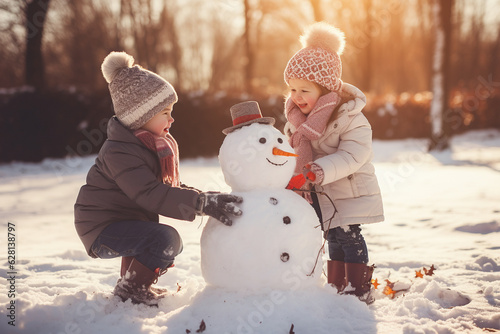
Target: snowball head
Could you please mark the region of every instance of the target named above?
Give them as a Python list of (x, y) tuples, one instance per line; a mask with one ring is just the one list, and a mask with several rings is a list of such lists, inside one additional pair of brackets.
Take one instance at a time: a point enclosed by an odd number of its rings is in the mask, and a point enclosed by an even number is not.
[(253, 293), (262, 293), (265, 289), (296, 290), (321, 285), (322, 262), (320, 258), (316, 264), (316, 258), (321, 247), (322, 232), (320, 228), (315, 228), (319, 223), (314, 210), (308, 202), (291, 190), (281, 189), (261, 189), (248, 192), (233, 192), (243, 198), (243, 202), (239, 205), (243, 212), (242, 216), (233, 218), (233, 226), (227, 226), (212, 218), (206, 224), (200, 240), (202, 274), (207, 284), (229, 290)]
[(101, 69), (104, 77), (108, 83), (111, 83), (115, 77), (122, 68), (131, 68), (134, 62), (134, 57), (124, 52), (111, 52), (104, 60), (101, 66)]
[(315, 48), (321, 48), (330, 52), (335, 53), (341, 55), (344, 49), (345, 45), (345, 37), (343, 32), (337, 28), (330, 25), (324, 22), (317, 22), (308, 27), (300, 38), (300, 40), (304, 48), (308, 47)]
[(255, 123), (248, 126), (245, 126), (228, 134), (222, 144), (219, 153), (219, 160), (226, 183), (231, 187), (233, 191), (247, 191), (256, 189), (273, 188), (277, 188), (284, 189), (287, 185), (293, 175), (296, 163), (296, 157), (272, 154), (274, 148), (293, 154), (294, 151), (283, 134), (271, 125)]

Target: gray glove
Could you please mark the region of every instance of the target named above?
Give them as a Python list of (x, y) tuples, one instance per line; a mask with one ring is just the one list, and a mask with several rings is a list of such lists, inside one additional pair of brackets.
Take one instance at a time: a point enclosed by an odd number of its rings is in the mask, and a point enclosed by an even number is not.
[(240, 203), (243, 201), (242, 197), (234, 195), (229, 194), (225, 194), (217, 192), (204, 192), (200, 193), (197, 204), (196, 214), (201, 215), (208, 215), (218, 220), (224, 224), (228, 226), (232, 226), (232, 220), (228, 217), (228, 213), (235, 216), (241, 216), (242, 212), (234, 203)]

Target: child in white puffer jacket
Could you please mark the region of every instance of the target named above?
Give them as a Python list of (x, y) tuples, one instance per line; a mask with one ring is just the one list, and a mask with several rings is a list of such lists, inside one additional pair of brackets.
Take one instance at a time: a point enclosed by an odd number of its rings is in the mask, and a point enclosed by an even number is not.
[[(368, 253), (366, 243), (361, 233), (360, 224), (380, 222), (384, 220), (382, 198), (372, 162), (372, 132), (370, 124), (361, 111), (367, 102), (364, 94), (357, 88), (341, 81), (341, 63), (340, 56), (345, 45), (343, 32), (325, 23), (312, 24), (301, 39), (303, 46), (289, 61), (285, 70), (284, 76), (290, 92), (285, 104), (285, 115), (288, 121), (285, 126), (285, 132), (299, 157), (294, 178), (290, 181), (289, 188), (297, 189), (306, 194), (313, 190), (306, 198), (310, 200), (320, 219), (328, 245), (330, 258), (327, 268), (328, 282), (337, 287), (339, 292), (354, 294), (364, 301), (370, 302), (369, 294), (372, 274), (374, 266), (368, 266)], [(322, 192), (329, 196), (317, 196), (315, 192)]]

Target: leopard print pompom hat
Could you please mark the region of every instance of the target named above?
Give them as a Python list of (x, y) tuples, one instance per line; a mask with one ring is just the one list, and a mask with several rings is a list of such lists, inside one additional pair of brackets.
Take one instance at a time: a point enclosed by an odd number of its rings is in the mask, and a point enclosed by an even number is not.
[(317, 22), (308, 27), (305, 32), (300, 38), (303, 48), (296, 53), (289, 61), (284, 72), (284, 78), (287, 85), (290, 79), (296, 78), (314, 82), (322, 86), (331, 91), (340, 91), (342, 84), (341, 77), (342, 69), (342, 65), (340, 57), (343, 51), (345, 44), (344, 32), (324, 22)]

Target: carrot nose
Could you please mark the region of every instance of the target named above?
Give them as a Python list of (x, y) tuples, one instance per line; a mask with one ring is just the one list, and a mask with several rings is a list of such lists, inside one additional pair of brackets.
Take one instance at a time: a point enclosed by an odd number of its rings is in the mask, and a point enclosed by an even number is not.
[(286, 152), (275, 147), (274, 147), (272, 151), (273, 155), (287, 156), (291, 156), (298, 157), (298, 155), (293, 153)]

